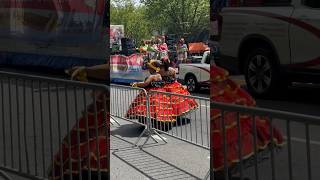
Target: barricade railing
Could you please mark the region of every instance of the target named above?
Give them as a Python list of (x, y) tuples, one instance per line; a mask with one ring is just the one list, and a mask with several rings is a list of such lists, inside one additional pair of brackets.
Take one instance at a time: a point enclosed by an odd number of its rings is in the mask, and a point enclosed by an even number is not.
[[(148, 133), (148, 138), (142, 146), (151, 138), (157, 142), (151, 135), (154, 134), (158, 135), (166, 143), (165, 139), (160, 136), (158, 132), (165, 134), (170, 136), (204, 148), (209, 150), (210, 144), (209, 128), (210, 108), (210, 103), (209, 98), (198, 97), (189, 95), (184, 95), (164, 92), (152, 91), (147, 92), (144, 88), (135, 88), (127, 86), (117, 85), (111, 84), (111, 116), (116, 117), (146, 126), (145, 130), (139, 137), (135, 144), (136, 146), (143, 134)], [(128, 117), (128, 110), (139, 102), (141, 104), (142, 100), (145, 108), (139, 109), (146, 112), (144, 116)], [(157, 107), (156, 106), (152, 103), (166, 103)], [(155, 113), (161, 114), (158, 117)], [(172, 112), (171, 116), (167, 113)], [(160, 99), (161, 98), (166, 98), (166, 100)], [(172, 107), (176, 107), (171, 111)], [(186, 109), (186, 112), (182, 111)]]
[[(154, 104), (162, 101), (167, 102), (163, 110), (168, 114), (164, 114), (163, 121), (160, 121), (161, 123), (151, 123), (151, 128), (157, 131), (167, 135), (204, 148), (209, 150), (210, 146), (210, 102), (209, 98), (187, 95), (166, 92), (156, 91), (148, 91), (149, 99), (154, 99), (154, 101), (150, 101), (150, 107), (158, 108), (156, 106), (161, 109), (162, 107)], [(154, 121), (159, 122), (160, 119)], [(166, 100), (160, 100), (164, 98)]]
[[(161, 137), (158, 133), (151, 128), (150, 123), (151, 125), (150, 118), (150, 114), (149, 110), (150, 106), (149, 100), (149, 96), (146, 90), (142, 88), (135, 88), (127, 86), (119, 85), (112, 84), (110, 90), (110, 100), (111, 106), (110, 113), (111, 117), (115, 117), (132, 122), (137, 124), (144, 125), (145, 127), (144, 131), (140, 134), (138, 138), (134, 144), (134, 146), (137, 146), (141, 139), (143, 135), (147, 134), (147, 138), (141, 147), (145, 145), (150, 138), (157, 142), (159, 142), (151, 135), (156, 135), (166, 143), (165, 139)], [(132, 117), (128, 111), (131, 108), (139, 104), (145, 108), (140, 110), (143, 111), (141, 116)], [(119, 125), (120, 125), (118, 121), (113, 118), (114, 121)]]
[(0, 142), (0, 169), (2, 176), (9, 179), (18, 176), (29, 179), (53, 179), (59, 177), (62, 179), (74, 178), (83, 179), (110, 179), (109, 150), (110, 141), (109, 122), (108, 114), (109, 110), (109, 87), (104, 85), (66, 80), (0, 71), (0, 127), (1, 131)]
[[(215, 156), (213, 148), (211, 148), (211, 171), (210, 175), (212, 178), (217, 177), (227, 179), (236, 174), (242, 179), (246, 176), (250, 179), (300, 179), (320, 179), (320, 173), (318, 173), (319, 161), (319, 147), (320, 143), (315, 139), (319, 138), (320, 117), (267, 109), (211, 102), (212, 115), (216, 117), (219, 115), (222, 118), (214, 120), (222, 122), (215, 122), (211, 121), (212, 125), (220, 123), (221, 127), (223, 150), (223, 167), (218, 171), (214, 171), (215, 163), (214, 158), (222, 158)], [(252, 135), (251, 138), (253, 146), (252, 150), (254, 155), (250, 158), (244, 157), (242, 150), (244, 145), (242, 138), (237, 138), (242, 136), (240, 125), (242, 120), (241, 117), (249, 117), (250, 126)], [(227, 136), (225, 124), (231, 121), (226, 119), (228, 116), (233, 118), (236, 123), (237, 139), (236, 143), (238, 160), (231, 166), (229, 156), (231, 156), (228, 143), (230, 136)], [(257, 147), (258, 135), (262, 133), (269, 133), (269, 142), (267, 147), (262, 151)], [(258, 132), (258, 119), (266, 121), (273, 125), (269, 127), (269, 132)], [(275, 127), (282, 133), (285, 140), (283, 145), (279, 148), (276, 145)], [(210, 137), (212, 138), (211, 144), (215, 144), (214, 139), (219, 140), (219, 138)]]
[[(145, 89), (141, 88), (135, 88), (127, 86), (119, 85), (112, 84), (110, 90), (110, 99), (111, 107), (110, 112), (111, 116), (123, 119), (125, 119), (132, 122), (133, 123), (137, 123), (142, 125), (146, 125), (147, 123), (147, 118), (142, 116), (138, 116), (136, 120), (132, 120), (126, 117), (127, 115), (127, 111), (129, 110), (130, 106), (135, 104), (134, 100), (136, 100), (136, 103), (140, 101), (142, 101), (143, 97), (147, 97), (147, 93)], [(145, 103), (145, 106), (147, 106), (147, 103)]]

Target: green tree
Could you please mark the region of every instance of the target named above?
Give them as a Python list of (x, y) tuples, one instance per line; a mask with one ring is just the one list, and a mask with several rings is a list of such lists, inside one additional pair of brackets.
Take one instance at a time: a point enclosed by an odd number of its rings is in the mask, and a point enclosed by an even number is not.
[(209, 13), (210, 5), (208, 0), (141, 0), (146, 5), (147, 9), (147, 14), (149, 18), (154, 22), (159, 24), (154, 26), (159, 27), (166, 27), (169, 33), (178, 34), (183, 35), (181, 34), (186, 34), (193, 35), (205, 30), (209, 30)]
[(141, 40), (145, 39), (150, 38), (152, 30), (150, 27), (151, 27), (150, 23), (147, 16), (146, 15), (146, 7), (142, 4), (138, 6), (132, 1), (130, 0), (121, 1), (119, 0), (112, 0), (111, 2), (110, 13), (110, 23), (116, 25), (124, 25), (125, 31), (125, 36), (134, 39), (137, 43), (141, 42)]

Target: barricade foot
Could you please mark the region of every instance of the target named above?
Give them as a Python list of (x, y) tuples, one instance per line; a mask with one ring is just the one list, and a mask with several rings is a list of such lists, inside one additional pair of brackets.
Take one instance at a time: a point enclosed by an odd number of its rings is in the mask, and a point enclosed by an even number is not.
[(134, 147), (136, 147), (139, 142), (144, 134), (146, 134), (147, 130), (148, 132), (147, 128), (145, 128), (142, 133), (141, 133), (136, 141), (133, 146)]
[(152, 139), (157, 143), (159, 142), (151, 135), (153, 134), (150, 135), (151, 139)]
[(0, 177), (4, 178), (6, 180), (12, 180), (6, 173), (0, 170)]
[(119, 126), (121, 126), (120, 123), (111, 116), (110, 115), (110, 124), (114, 125), (114, 124), (111, 120), (112, 120)]
[(210, 170), (209, 170), (203, 180), (208, 180), (210, 176)]
[(156, 134), (160, 139), (166, 143), (168, 142), (157, 132), (157, 131), (153, 129), (152, 132), (153, 130), (154, 134)]

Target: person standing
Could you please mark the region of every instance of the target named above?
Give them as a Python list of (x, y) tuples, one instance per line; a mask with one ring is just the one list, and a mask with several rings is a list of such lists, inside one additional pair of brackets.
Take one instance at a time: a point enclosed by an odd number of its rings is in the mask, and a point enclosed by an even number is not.
[(186, 44), (185, 43), (185, 42), (184, 38), (181, 38), (178, 43), (176, 49), (178, 57), (176, 65), (178, 66), (181, 63), (183, 63), (187, 61), (187, 57), (188, 53), (187, 55), (188, 48)]

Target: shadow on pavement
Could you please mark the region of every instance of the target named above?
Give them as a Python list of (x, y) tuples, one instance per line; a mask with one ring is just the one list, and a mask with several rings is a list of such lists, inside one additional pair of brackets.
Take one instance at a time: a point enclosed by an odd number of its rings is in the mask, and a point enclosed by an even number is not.
[[(155, 156), (139, 148), (128, 148), (122, 149), (118, 148), (119, 150), (114, 151), (112, 154), (118, 158), (150, 179), (159, 179), (157, 180), (166, 179), (195, 179), (199, 180), (201, 179), (171, 164), (162, 159)], [(113, 145), (124, 147), (128, 147), (133, 145), (133, 144), (119, 137), (113, 136), (115, 144)]]
[(129, 123), (131, 124), (120, 124), (122, 125), (116, 128), (118, 129), (111, 130), (111, 134), (114, 135), (119, 135), (123, 137), (138, 137), (142, 132), (145, 128), (145, 127), (141, 125), (135, 124)]

